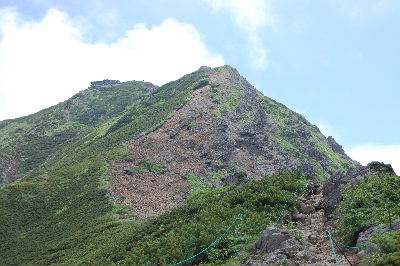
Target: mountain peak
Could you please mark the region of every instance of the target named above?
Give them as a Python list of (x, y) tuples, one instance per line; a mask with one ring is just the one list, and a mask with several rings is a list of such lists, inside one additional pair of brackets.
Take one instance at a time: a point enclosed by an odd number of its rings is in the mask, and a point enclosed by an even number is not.
[[(120, 199), (123, 194), (126, 198), (121, 202), (134, 206), (136, 214), (146, 216), (156, 215), (167, 211), (181, 204), (190, 193), (191, 183), (196, 182), (208, 186), (219, 184), (221, 180), (237, 173), (245, 173), (249, 178), (258, 180), (285, 170), (303, 170), (314, 178), (325, 179), (337, 173), (345, 171), (357, 163), (352, 161), (344, 152), (333, 145), (331, 139), (326, 139), (315, 126), (311, 124), (302, 116), (261, 94), (243, 77), (232, 67), (225, 66), (216, 68), (203, 67), (198, 70), (206, 74), (206, 82), (198, 82), (187, 102), (179, 107), (168, 120), (153, 131), (132, 140), (128, 146), (134, 161), (111, 164), (111, 175), (116, 176), (110, 188), (111, 193)], [(158, 173), (139, 170), (145, 161), (158, 165), (166, 165), (165, 169)], [(137, 190), (130, 190), (131, 186), (141, 188)], [(128, 168), (133, 170), (133, 174), (124, 170)], [(170, 191), (182, 191), (177, 194)]]

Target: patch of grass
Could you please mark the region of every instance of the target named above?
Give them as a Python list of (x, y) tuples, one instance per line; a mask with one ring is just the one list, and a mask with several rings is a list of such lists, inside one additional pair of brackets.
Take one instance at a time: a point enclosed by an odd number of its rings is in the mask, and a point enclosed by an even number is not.
[(222, 118), (222, 113), (218, 110), (213, 111), (212, 113), (215, 117), (219, 119)]
[(125, 143), (115, 147), (109, 151), (107, 153), (107, 157), (109, 160), (119, 162), (124, 161), (124, 158), (128, 156), (129, 154), (129, 148), (127, 144)]
[(220, 90), (216, 88), (212, 88), (211, 91), (214, 93), (211, 96), (211, 98), (214, 103), (221, 104), (224, 102), (224, 91)]
[(218, 88), (221, 84), (217, 82), (213, 82), (210, 84), (211, 88)]
[(193, 84), (191, 87), (192, 90), (196, 90), (202, 87), (209, 85), (209, 81), (208, 78), (205, 78), (201, 79)]
[(244, 118), (237, 123), (240, 125), (242, 125), (251, 124), (254, 119), (254, 114), (251, 112), (245, 112), (244, 114)]
[(222, 66), (213, 68), (214, 71), (219, 72), (230, 70), (235, 70), (234, 68), (228, 65), (226, 65)]
[(183, 175), (183, 179), (185, 179), (190, 185), (191, 189), (191, 193), (194, 193), (201, 190), (205, 189), (206, 187), (204, 180), (198, 176), (197, 176), (193, 174), (188, 174), (184, 176)]
[(124, 169), (124, 173), (130, 175), (143, 174), (147, 172), (146, 170), (139, 167), (134, 167), (136, 168), (126, 168)]
[(187, 128), (189, 131), (192, 131), (196, 129), (197, 127), (198, 129), (199, 124), (195, 122), (193, 122), (189, 124)]
[(150, 172), (160, 172), (168, 168), (168, 164), (166, 163), (164, 163), (158, 164), (150, 160), (146, 159), (147, 160), (141, 160), (143, 161), (139, 162), (138, 167), (144, 170), (146, 170)]
[(368, 257), (365, 257), (360, 265), (367, 266), (391, 266), (400, 265), (400, 232), (392, 232), (381, 235), (377, 235), (370, 240), (370, 243), (376, 243), (380, 248), (382, 252), (380, 254), (376, 254)]
[[(355, 163), (339, 154), (334, 152), (323, 135), (319, 132), (318, 128), (309, 123), (303, 116), (292, 111), (285, 106), (259, 93), (260, 100), (264, 109), (267, 113), (269, 117), (276, 126), (278, 130), (278, 134), (274, 136), (273, 140), (281, 147), (289, 153), (294, 158), (301, 158), (312, 163), (313, 169), (320, 179), (326, 179), (331, 175), (346, 171), (352, 167), (356, 166)], [(318, 161), (316, 160), (316, 156), (307, 154), (307, 151), (311, 150), (315, 151), (311, 154), (318, 154), (318, 157), (325, 157), (329, 163), (329, 165), (323, 165)]]

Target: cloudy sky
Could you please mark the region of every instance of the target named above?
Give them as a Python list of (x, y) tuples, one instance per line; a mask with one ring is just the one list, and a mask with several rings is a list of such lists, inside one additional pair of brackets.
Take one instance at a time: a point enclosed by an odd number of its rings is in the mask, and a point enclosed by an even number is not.
[(226, 64), (232, 65), (254, 85), (266, 95), (283, 103), (304, 116), (319, 127), (327, 135), (333, 135), (353, 158), (364, 164), (375, 159), (391, 163), (400, 174), (400, 114), (398, 106), (400, 95), (400, 1), (396, 0), (148, 0), (53, 0), (0, 0), (0, 120), (24, 116), (64, 100), (88, 86), (91, 81), (107, 78), (122, 80), (145, 80), (160, 85), (197, 69), (202, 65), (215, 66)]

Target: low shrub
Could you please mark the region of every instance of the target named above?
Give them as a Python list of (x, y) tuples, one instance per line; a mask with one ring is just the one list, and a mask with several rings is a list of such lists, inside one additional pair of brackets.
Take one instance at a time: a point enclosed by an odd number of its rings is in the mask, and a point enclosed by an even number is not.
[(338, 225), (339, 232), (349, 243), (353, 243), (359, 233), (374, 225), (385, 223), (386, 225), (390, 221), (400, 217), (400, 176), (379, 176), (377, 177), (370, 177), (356, 184), (351, 184), (346, 186), (344, 192), (344, 199), (338, 207), (338, 212), (341, 216)]

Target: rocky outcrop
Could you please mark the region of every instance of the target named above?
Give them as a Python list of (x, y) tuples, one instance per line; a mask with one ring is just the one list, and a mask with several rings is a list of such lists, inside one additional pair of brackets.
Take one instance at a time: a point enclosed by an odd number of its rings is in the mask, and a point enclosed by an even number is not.
[(329, 145), (332, 149), (333, 151), (349, 158), (349, 159), (351, 158), (347, 156), (341, 145), (338, 144), (332, 136), (328, 136), (327, 139), (327, 141)]
[[(310, 260), (314, 262), (313, 260), (314, 254), (304, 245), (299, 241), (292, 235), (287, 232), (280, 230), (275, 227), (268, 227), (263, 233), (259, 240), (255, 243), (255, 251), (262, 255), (255, 256), (249, 259), (245, 264), (250, 266), (273, 265), (278, 265), (279, 261), (285, 260), (300, 261), (306, 261)], [(301, 265), (296, 263), (295, 265)]]
[(20, 167), (20, 160), (15, 158), (14, 158), (7, 160), (5, 163), (5, 168), (3, 171), (2, 175), (0, 175), (0, 185), (3, 184), (9, 184), (17, 180), (18, 177), (17, 174)]
[(323, 190), (323, 194), (324, 198), (323, 205), (325, 216), (327, 217), (332, 214), (342, 200), (343, 198), (342, 191), (343, 185), (353, 183), (357, 183), (363, 180), (367, 177), (381, 175), (394, 175), (395, 173), (391, 165), (378, 162), (372, 162), (365, 166), (360, 166), (356, 168), (351, 169), (347, 172), (333, 177), (328, 180), (324, 185)]

